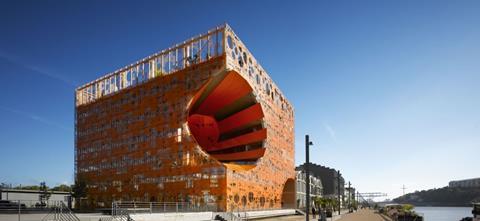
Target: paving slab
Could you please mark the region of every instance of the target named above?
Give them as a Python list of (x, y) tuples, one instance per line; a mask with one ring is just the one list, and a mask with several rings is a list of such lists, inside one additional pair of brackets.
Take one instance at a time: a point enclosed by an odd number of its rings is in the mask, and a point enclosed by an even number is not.
[(374, 210), (364, 209), (362, 210), (358, 210), (357, 212), (343, 215), (342, 216), (338, 221), (391, 221), (391, 220), (376, 213), (375, 212)]

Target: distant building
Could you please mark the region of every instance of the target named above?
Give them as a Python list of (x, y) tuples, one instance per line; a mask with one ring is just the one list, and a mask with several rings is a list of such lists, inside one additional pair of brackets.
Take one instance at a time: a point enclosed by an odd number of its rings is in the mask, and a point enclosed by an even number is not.
[[(296, 172), (296, 199), (297, 205), (295, 205), (299, 208), (304, 208), (306, 205), (306, 175), (304, 171), (298, 170)], [(321, 179), (312, 175), (310, 175), (310, 199), (314, 199), (316, 197), (322, 197), (323, 195), (323, 187)]]
[[(323, 166), (310, 163), (309, 169), (311, 174), (316, 177), (320, 178), (322, 182), (323, 190), (323, 196), (331, 198), (336, 198), (340, 192), (343, 200), (345, 189), (344, 187), (345, 183), (344, 179), (341, 174), (339, 174), (335, 169)], [(304, 163), (296, 168), (296, 170), (304, 170)]]
[(346, 195), (345, 197), (346, 205), (353, 204), (351, 203), (356, 201), (356, 192), (355, 188), (351, 187), (346, 187), (345, 190)]
[[(11, 189), (0, 189), (0, 200), (19, 201), (19, 199), (23, 203), (28, 202), (35, 203), (40, 201), (40, 196), (42, 192), (39, 190), (31, 190)], [(48, 200), (51, 201), (62, 201), (66, 204), (68, 203), (71, 197), (71, 193), (67, 192), (59, 191), (47, 191), (51, 194)]]
[(480, 187), (480, 178), (471, 178), (473, 179), (468, 179), (460, 180), (450, 181), (449, 183), (449, 187), (453, 187), (470, 188), (476, 188)]

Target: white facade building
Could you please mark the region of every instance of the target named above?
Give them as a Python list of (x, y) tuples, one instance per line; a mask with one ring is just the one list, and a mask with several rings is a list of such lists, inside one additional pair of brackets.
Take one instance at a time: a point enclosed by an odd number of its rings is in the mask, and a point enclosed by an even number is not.
[(480, 178), (474, 178), (472, 179), (458, 180), (454, 181), (450, 181), (449, 183), (449, 187), (453, 187), (470, 188), (479, 188), (480, 186)]
[[(296, 171), (296, 197), (297, 207), (300, 208), (304, 208), (306, 205), (306, 174), (302, 171)], [(318, 178), (311, 175), (310, 176), (310, 197), (311, 201), (310, 201), (313, 205), (313, 199), (316, 197), (322, 197), (323, 195), (323, 190), (322, 181)]]
[[(18, 201), (22, 201), (22, 203), (27, 204), (33, 204), (38, 203), (40, 198), (41, 192), (40, 190), (30, 190), (10, 189), (0, 189), (0, 200), (5, 200), (14, 202)], [(51, 194), (48, 200), (51, 201), (63, 201), (66, 205), (71, 197), (71, 195), (69, 192), (55, 191), (49, 191), (50, 195)]]

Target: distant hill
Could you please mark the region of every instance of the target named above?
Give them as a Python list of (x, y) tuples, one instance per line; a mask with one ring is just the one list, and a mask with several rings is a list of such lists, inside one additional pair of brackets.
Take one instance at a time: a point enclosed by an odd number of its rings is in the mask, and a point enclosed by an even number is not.
[(403, 196), (393, 199), (394, 203), (407, 203), (412, 204), (416, 206), (471, 206), (471, 202), (480, 202), (480, 188), (460, 188), (442, 187), (444, 188), (425, 190), (407, 194)]

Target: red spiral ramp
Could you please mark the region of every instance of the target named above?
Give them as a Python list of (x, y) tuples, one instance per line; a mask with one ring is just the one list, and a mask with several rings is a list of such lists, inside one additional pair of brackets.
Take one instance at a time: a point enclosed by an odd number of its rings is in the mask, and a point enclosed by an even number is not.
[(207, 82), (197, 93), (190, 104), (188, 118), (188, 125), (191, 133), (202, 149), (218, 160), (225, 163), (230, 163), (253, 164), (265, 154), (264, 142), (267, 137), (267, 129), (263, 127), (264, 114), (261, 106), (256, 99), (252, 88), (246, 80), (235, 71), (229, 71), (214, 77)]

